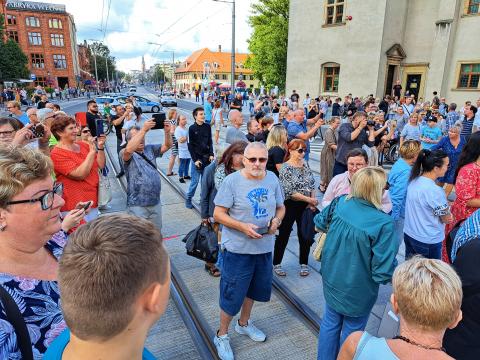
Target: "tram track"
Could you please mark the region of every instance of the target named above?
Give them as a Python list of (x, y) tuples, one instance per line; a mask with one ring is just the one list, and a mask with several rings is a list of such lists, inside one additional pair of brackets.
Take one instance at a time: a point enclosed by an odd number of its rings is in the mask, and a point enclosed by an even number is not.
[[(195, 304), (188, 291), (185, 291), (186, 287), (182, 280), (178, 270), (171, 261), (171, 278), (170, 295), (176, 306), (198, 352), (201, 359), (206, 360), (219, 360), (216, 349), (212, 340), (213, 337), (206, 321), (199, 313), (196, 308)], [(109, 168), (113, 169), (116, 176), (119, 172), (112, 160), (113, 156), (108, 146), (105, 146)], [(118, 179), (122, 191), (126, 194), (127, 191), (125, 181)]]

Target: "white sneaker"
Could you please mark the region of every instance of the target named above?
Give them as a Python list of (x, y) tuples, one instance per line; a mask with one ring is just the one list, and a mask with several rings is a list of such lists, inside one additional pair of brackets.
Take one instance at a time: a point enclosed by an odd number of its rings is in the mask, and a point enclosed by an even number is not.
[(222, 360), (234, 360), (234, 356), (229, 341), (229, 337), (227, 333), (226, 335), (220, 336), (215, 336), (214, 340), (214, 344), (217, 350), (218, 357)]
[(237, 321), (235, 325), (235, 331), (240, 334), (249, 336), (253, 341), (260, 342), (264, 342), (266, 339), (266, 335), (260, 330), (255, 326), (254, 326), (252, 321), (248, 319), (248, 322), (246, 326), (240, 326), (238, 320)]

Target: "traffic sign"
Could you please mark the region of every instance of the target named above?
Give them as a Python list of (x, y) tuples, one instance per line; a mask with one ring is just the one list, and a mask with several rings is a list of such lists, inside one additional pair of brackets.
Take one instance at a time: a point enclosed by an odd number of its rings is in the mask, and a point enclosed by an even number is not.
[(30, 75), (31, 80), (36, 80), (36, 75), (32, 73)]

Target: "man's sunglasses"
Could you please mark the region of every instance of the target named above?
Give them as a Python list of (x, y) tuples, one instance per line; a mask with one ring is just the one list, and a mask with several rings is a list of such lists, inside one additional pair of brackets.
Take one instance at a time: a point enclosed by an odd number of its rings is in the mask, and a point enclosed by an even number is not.
[(55, 195), (62, 196), (63, 194), (63, 185), (62, 183), (58, 183), (54, 185), (53, 190), (49, 191), (43, 195), (37, 198), (26, 200), (19, 200), (7, 202), (7, 205), (12, 205), (26, 203), (31, 203), (40, 202), (42, 210), (47, 210), (52, 208), (54, 201), (54, 199)]
[(258, 161), (260, 163), (266, 163), (268, 159), (269, 158), (262, 158), (264, 157), (259, 158), (253, 157), (252, 158), (244, 157), (252, 164), (258, 163), (256, 162)]

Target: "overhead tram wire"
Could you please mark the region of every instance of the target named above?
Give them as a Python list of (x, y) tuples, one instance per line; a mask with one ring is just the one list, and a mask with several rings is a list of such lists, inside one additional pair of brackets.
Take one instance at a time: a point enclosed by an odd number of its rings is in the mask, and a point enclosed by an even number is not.
[(100, 27), (100, 31), (103, 31), (103, 26), (104, 12), (105, 0), (102, 0), (102, 7), (101, 18)]
[(204, 19), (197, 23), (192, 26), (181, 33), (171, 38), (167, 41), (162, 43), (162, 45), (159, 45), (152, 55), (152, 57), (156, 57), (155, 56), (163, 45), (167, 44), (172, 41), (181, 36), (185, 34), (206, 21), (210, 18), (218, 14), (219, 13), (225, 9), (219, 9), (217, 12), (213, 13)]
[(109, 1), (108, 5), (106, 18), (105, 22), (105, 26), (104, 30), (103, 39), (102, 41), (105, 41), (106, 34), (108, 26), (108, 22), (109, 16), (111, 5), (112, 0), (107, 0)]

